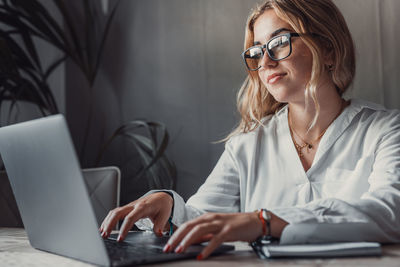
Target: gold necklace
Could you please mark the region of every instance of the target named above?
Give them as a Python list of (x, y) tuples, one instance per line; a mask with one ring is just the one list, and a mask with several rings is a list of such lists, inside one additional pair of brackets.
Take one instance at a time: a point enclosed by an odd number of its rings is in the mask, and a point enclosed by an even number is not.
[[(337, 118), (342, 112), (344, 108), (343, 102), (344, 104), (345, 102), (346, 101), (342, 100), (341, 105), (341, 107), (338, 113), (322, 133), (314, 140), (310, 142), (306, 142), (294, 129), (292, 125), (292, 123), (289, 110), (288, 111), (288, 117), (289, 127), (290, 133), (296, 149), (298, 153), (300, 158), (303, 158), (304, 156), (303, 152), (303, 148), (307, 147), (307, 151), (308, 151), (314, 148), (313, 144), (319, 141), (325, 133), (329, 127)], [(296, 141), (294, 137), (293, 133), (297, 135), (303, 143), (302, 145), (299, 145)]]

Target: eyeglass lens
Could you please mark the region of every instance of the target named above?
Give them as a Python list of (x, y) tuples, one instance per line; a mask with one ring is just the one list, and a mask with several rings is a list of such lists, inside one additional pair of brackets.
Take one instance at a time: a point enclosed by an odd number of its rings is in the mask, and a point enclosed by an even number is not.
[[(269, 55), (272, 60), (280, 60), (289, 56), (290, 52), (290, 37), (286, 35), (280, 35), (282, 36), (277, 36), (271, 39), (266, 45)], [(245, 55), (245, 59), (248, 67), (253, 70), (258, 69), (265, 52), (264, 46), (253, 46), (246, 50)]]

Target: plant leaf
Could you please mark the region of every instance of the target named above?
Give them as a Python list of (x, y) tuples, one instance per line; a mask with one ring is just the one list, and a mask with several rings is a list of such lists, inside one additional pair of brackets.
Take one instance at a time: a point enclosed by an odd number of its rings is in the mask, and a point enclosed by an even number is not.
[(106, 23), (105, 29), (103, 33), (102, 38), (100, 42), (99, 49), (98, 49), (93, 72), (91, 80), (92, 80), (92, 84), (93, 83), (98, 71), (101, 59), (101, 56), (103, 52), (105, 44), (106, 41), (108, 36), (110, 27), (116, 12), (118, 5), (119, 7), (120, 0), (118, 0), (116, 4), (114, 6), (110, 14)]
[[(89, 77), (87, 67), (85, 63), (83, 54), (82, 50), (82, 46), (80, 43), (80, 39), (74, 26), (73, 20), (70, 13), (63, 0), (54, 0), (54, 2), (58, 9), (62, 15), (67, 29), (68, 29), (73, 47), (70, 52), (71, 54), (70, 56), (74, 61), (81, 70), (85, 75), (87, 77)], [(71, 55), (73, 55), (76, 54), (76, 56), (72, 56)]]
[[(60, 36), (56, 36), (62, 32), (62, 31), (55, 20), (49, 14), (47, 10), (39, 1), (35, 0), (24, 1), (22, 0), (12, 0), (11, 2), (18, 13), (17, 17), (21, 22), (25, 21), (29, 24), (24, 23), (24, 25), (30, 25), (34, 27), (37, 31), (41, 33), (41, 37), (53, 44), (60, 49), (64, 49), (63, 43), (60, 39)], [(21, 29), (21, 27), (18, 28)]]
[(44, 80), (47, 80), (49, 76), (59, 65), (65, 61), (68, 57), (69, 56), (65, 55), (63, 56), (51, 64), (46, 71), (43, 77)]
[[(145, 175), (151, 188), (169, 188), (173, 187), (175, 183), (176, 171), (174, 165), (169, 162), (164, 153), (168, 144), (169, 136), (164, 125), (159, 123), (138, 120), (134, 121), (131, 121), (119, 127), (111, 136), (105, 144), (98, 157), (97, 164), (99, 163), (107, 147), (118, 137), (123, 137), (134, 147), (136, 152), (137, 152), (142, 165), (132, 179), (139, 179)], [(162, 139), (160, 145), (156, 148), (157, 136), (157, 132), (160, 128), (162, 131)], [(148, 136), (144, 136), (133, 132), (141, 128), (144, 129)]]

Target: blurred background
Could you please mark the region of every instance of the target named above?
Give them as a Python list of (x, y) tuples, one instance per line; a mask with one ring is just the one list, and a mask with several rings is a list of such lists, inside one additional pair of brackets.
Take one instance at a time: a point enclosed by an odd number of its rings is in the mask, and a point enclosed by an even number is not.
[[(246, 76), (245, 67), (240, 56), (243, 46), (245, 22), (251, 8), (259, 1), (253, 0), (120, 0), (87, 0), (104, 19), (102, 23), (109, 18), (117, 4), (104, 44), (96, 75), (91, 84), (73, 59), (68, 58), (57, 66), (48, 78), (49, 87), (54, 96), (59, 111), (66, 116), (74, 143), (80, 157), (82, 167), (116, 165), (122, 167), (122, 178), (135, 161), (126, 163), (126, 156), (133, 149), (122, 138), (109, 145), (97, 166), (96, 161), (103, 145), (118, 127), (136, 119), (164, 123), (169, 134), (169, 143), (164, 155), (176, 166), (176, 177), (174, 188), (186, 199), (193, 194), (204, 181), (213, 168), (224, 148), (224, 143), (212, 143), (225, 137), (238, 123), (239, 117), (236, 111), (236, 94)], [(357, 51), (357, 73), (351, 91), (345, 96), (361, 98), (382, 104), (389, 108), (400, 108), (400, 54), (397, 47), (400, 42), (399, 18), (400, 0), (334, 0), (345, 16), (354, 39)], [(10, 100), (1, 104), (1, 126), (42, 116), (36, 105), (21, 100), (10, 113)], [(48, 66), (54, 61), (63, 57), (64, 52), (35, 36), (34, 41), (42, 66)], [(152, 187), (142, 179), (137, 179), (132, 183), (121, 184), (131, 188), (124, 200), (135, 199)], [(84, 23), (86, 18), (85, 9), (76, 1), (64, 1), (67, 9), (73, 14), (72, 21), (77, 25)], [(40, 1), (54, 18), (66, 31), (68, 26), (54, 1)], [(88, 116), (91, 124), (88, 128)]]

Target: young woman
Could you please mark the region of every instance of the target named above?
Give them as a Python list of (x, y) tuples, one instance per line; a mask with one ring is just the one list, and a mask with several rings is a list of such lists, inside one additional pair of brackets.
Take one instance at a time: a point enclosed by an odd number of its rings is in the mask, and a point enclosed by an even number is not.
[(344, 100), (342, 96), (352, 82), (355, 72), (355, 59), (353, 42), (343, 16), (331, 0), (267, 0), (264, 4), (256, 8), (249, 18), (246, 29), (244, 58), (248, 72), (248, 76), (238, 95), (238, 107), (242, 117), (239, 127), (227, 138), (225, 149), (215, 168), (196, 194), (186, 202), (174, 191), (151, 191), (143, 197), (125, 206), (111, 211), (104, 221), (100, 229), (102, 236), (107, 237), (118, 221), (124, 219), (119, 239), (123, 239), (135, 222), (140, 227), (151, 227), (159, 235), (168, 224), (168, 218), (178, 228), (164, 248), (165, 252), (183, 252), (191, 244), (201, 241), (211, 241), (198, 258), (205, 258), (224, 241), (253, 241), (262, 236), (279, 238), (284, 243), (325, 241), (359, 241), (400, 242), (400, 113), (395, 110), (387, 110), (378, 105), (356, 99)]

